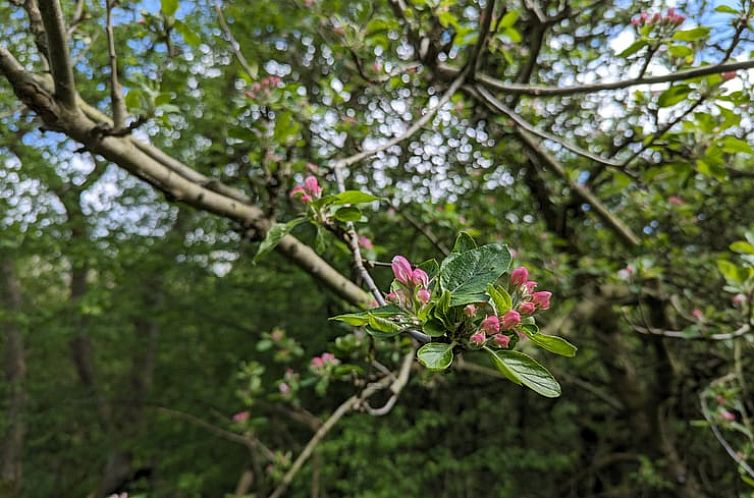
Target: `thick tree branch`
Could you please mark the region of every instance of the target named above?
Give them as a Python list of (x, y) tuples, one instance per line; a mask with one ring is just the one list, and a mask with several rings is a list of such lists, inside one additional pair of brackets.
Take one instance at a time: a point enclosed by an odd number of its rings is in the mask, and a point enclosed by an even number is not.
[(71, 109), (76, 106), (76, 94), (73, 70), (67, 40), (67, 31), (62, 10), (58, 0), (44, 0), (39, 4), (39, 8), (47, 37), (50, 63), (55, 86), (55, 98), (64, 106)]
[[(227, 195), (210, 180), (151, 145), (144, 144), (131, 137), (102, 136), (100, 132), (105, 121), (96, 121), (91, 118), (102, 114), (90, 107), (81, 106), (81, 110), (60, 108), (49, 92), (49, 84), (47, 80), (28, 74), (8, 51), (0, 46), (0, 70), (11, 84), (18, 97), (39, 115), (48, 127), (62, 132), (71, 138), (83, 144), (86, 149), (105, 158), (130, 172), (165, 193), (169, 198), (232, 220), (260, 234), (265, 234), (271, 222), (259, 207)], [(312, 249), (291, 236), (285, 236), (275, 249), (323, 283), (337, 294), (353, 304), (360, 306), (369, 301), (368, 295), (317, 255)]]

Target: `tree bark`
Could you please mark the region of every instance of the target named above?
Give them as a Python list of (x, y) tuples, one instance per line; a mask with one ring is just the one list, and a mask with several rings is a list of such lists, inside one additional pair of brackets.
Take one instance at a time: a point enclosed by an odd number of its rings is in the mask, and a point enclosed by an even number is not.
[(20, 495), (22, 480), (22, 464), (26, 426), (24, 419), (24, 411), (27, 400), (25, 385), (27, 373), (22, 329), (16, 315), (21, 312), (21, 286), (16, 276), (12, 261), (5, 256), (0, 263), (0, 289), (3, 309), (1, 325), (4, 331), (4, 377), (7, 387), (7, 407), (5, 414), (6, 429), (0, 442), (0, 496), (13, 498)]

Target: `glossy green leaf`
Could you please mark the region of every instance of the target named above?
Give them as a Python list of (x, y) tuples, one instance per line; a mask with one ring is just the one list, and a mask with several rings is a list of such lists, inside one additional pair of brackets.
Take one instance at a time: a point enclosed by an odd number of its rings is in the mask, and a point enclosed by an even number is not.
[(495, 368), (507, 378), (517, 384), (526, 386), (543, 396), (553, 398), (561, 395), (561, 388), (559, 384), (550, 373), (544, 367), (529, 356), (518, 351), (496, 350), (485, 348)]
[(453, 344), (443, 343), (427, 343), (417, 351), (417, 356), (418, 360), (423, 366), (432, 371), (441, 371), (448, 368), (452, 363), (454, 357), (453, 352)]
[(707, 27), (700, 26), (695, 28), (675, 32), (673, 36), (674, 40), (693, 42), (701, 40), (707, 37), (709, 33), (710, 29)]
[(661, 107), (667, 107), (675, 105), (685, 100), (691, 91), (691, 88), (687, 85), (675, 85), (664, 91), (658, 98), (658, 105)]
[(339, 209), (335, 212), (333, 216), (338, 220), (342, 222), (356, 222), (362, 220), (362, 214), (361, 210), (355, 207), (350, 206), (346, 206)]
[(558, 336), (556, 336), (539, 333), (530, 335), (529, 336), (532, 342), (542, 348), (552, 353), (567, 357), (575, 357), (578, 348), (565, 339)]
[(498, 315), (504, 314), (512, 308), (512, 299), (509, 293), (504, 288), (490, 284), (487, 287), (487, 293), (490, 297)]
[(746, 254), (754, 254), (754, 245), (748, 242), (744, 241), (736, 241), (730, 245), (730, 249), (735, 252)]
[(454, 253), (459, 253), (471, 250), (477, 248), (477, 245), (473, 238), (467, 232), (461, 231), (456, 238), (453, 248), (451, 252)]
[(485, 301), (487, 285), (494, 282), (505, 272), (510, 268), (511, 256), (506, 246), (499, 244), (490, 244), (459, 253), (452, 254), (441, 263), (440, 281), (442, 288), (452, 293), (451, 305), (454, 306), (477, 302)]
[(359, 191), (347, 191), (331, 196), (328, 204), (337, 205), (354, 204), (354, 205), (374, 202), (380, 200), (380, 198), (375, 196), (374, 195)]
[(292, 231), (297, 226), (306, 221), (306, 218), (300, 217), (285, 223), (276, 223), (269, 229), (265, 238), (260, 245), (254, 259), (255, 262), (272, 250), (278, 245), (282, 238)]

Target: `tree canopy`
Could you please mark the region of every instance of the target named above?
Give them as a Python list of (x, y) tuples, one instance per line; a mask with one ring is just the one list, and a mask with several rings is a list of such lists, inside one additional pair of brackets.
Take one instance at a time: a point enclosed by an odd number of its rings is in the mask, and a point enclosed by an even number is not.
[(754, 45), (752, 0), (666, 2), (581, 0), (227, 0), (12, 0), (0, 3), (0, 302), (4, 373), (0, 386), (0, 497), (305, 497), (391, 498), (396, 497), (754, 497), (754, 398), (750, 383), (754, 353), (754, 176), (752, 140)]

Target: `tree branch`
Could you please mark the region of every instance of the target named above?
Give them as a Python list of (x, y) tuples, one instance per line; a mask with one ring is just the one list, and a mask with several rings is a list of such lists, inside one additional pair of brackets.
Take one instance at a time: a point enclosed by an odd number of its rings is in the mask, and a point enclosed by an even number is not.
[(229, 25), (228, 25), (219, 0), (214, 5), (214, 9), (218, 17), (218, 22), (236, 58), (243, 69), (252, 80), (256, 78), (256, 71), (253, 71), (246, 58), (242, 52), (239, 43), (232, 33)]
[(50, 63), (55, 86), (55, 98), (64, 106), (70, 109), (74, 108), (76, 104), (76, 92), (73, 71), (67, 40), (67, 32), (63, 15), (59, 0), (43, 0), (39, 6), (47, 38)]
[(122, 88), (118, 79), (118, 68), (117, 57), (112, 20), (112, 11), (115, 4), (118, 0), (105, 0), (106, 4), (106, 33), (108, 45), (108, 52), (110, 63), (111, 102), (113, 121), (113, 130), (119, 130), (124, 129), (127, 113), (123, 97)]
[[(508, 94), (518, 94), (534, 96), (565, 96), (586, 93), (592, 93), (607, 90), (621, 89), (639, 85), (646, 85), (686, 80), (708, 75), (754, 68), (754, 60), (747, 60), (738, 62), (708, 65), (674, 72), (669, 74), (609, 82), (567, 86), (542, 86), (514, 83), (508, 83), (484, 74), (476, 74), (476, 80), (485, 85)], [(452, 77), (463, 71), (445, 64), (438, 64), (438, 71), (448, 77)]]

